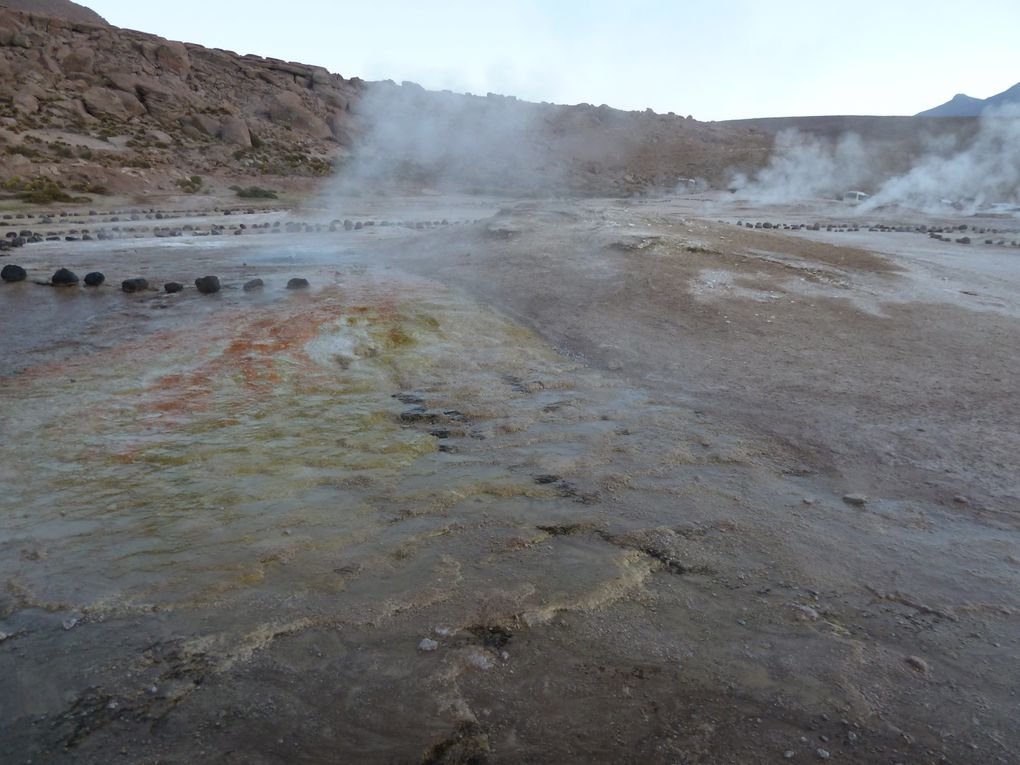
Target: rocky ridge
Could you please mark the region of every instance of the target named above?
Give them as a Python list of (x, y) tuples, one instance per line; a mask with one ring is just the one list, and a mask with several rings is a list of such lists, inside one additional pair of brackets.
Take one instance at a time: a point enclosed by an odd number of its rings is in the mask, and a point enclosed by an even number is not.
[[(355, 156), (388, 113), (366, 109), (366, 95), (382, 96), (373, 103), (397, 104), (391, 135), (410, 130), (423, 114), (437, 114), (461, 136), (442, 133), (443, 149), (460, 144), (459, 137), (479, 135), (478, 123), (513, 121), (520, 131), (510, 143), (498, 130), (461, 163), (473, 165), (472, 188), (516, 188), (520, 179), (507, 176), (504, 168), (518, 164), (519, 148), (527, 143), (530, 189), (552, 181), (557, 189), (586, 193), (632, 193), (652, 187), (671, 189), (681, 177), (720, 181), (732, 167), (751, 169), (764, 161), (771, 140), (763, 133), (670, 115), (618, 111), (607, 107), (530, 104), (492, 95), (485, 97), (430, 92), (412, 84), (370, 83), (332, 73), (320, 67), (202, 47), (106, 25), (0, 8), (0, 135), (0, 181), (9, 194), (112, 193), (161, 194), (223, 189), (233, 182), (306, 189)], [(424, 188), (434, 183), (441, 172), (436, 162), (393, 156), (407, 147), (377, 140), (366, 151), (386, 155), (391, 177)], [(475, 160), (495, 156), (503, 160), (487, 165)]]
[(108, 24), (104, 18), (91, 9), (69, 0), (0, 0), (0, 7), (63, 18), (71, 21), (98, 24)]

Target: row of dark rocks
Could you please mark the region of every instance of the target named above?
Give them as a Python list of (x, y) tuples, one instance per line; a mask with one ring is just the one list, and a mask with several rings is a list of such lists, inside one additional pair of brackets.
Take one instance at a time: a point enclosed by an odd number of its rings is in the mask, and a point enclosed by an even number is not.
[(96, 210), (82, 211), (57, 211), (14, 213), (0, 215), (0, 220), (27, 220), (34, 219), (51, 222), (55, 219), (82, 218), (95, 218), (101, 216), (130, 216), (131, 220), (150, 219), (160, 220), (187, 217), (198, 217), (262, 214), (278, 212), (284, 212), (286, 208), (257, 208), (230, 207), (226, 208), (171, 210), (164, 210), (136, 208), (100, 212)]
[(993, 234), (993, 238), (986, 238), (982, 241), (987, 245), (1020, 247), (1020, 240), (1008, 240), (1004, 238), (994, 238), (1005, 234), (1020, 234), (1020, 229), (1001, 229), (978, 227), (971, 227), (965, 224), (950, 227), (910, 226), (893, 226), (882, 224), (866, 225), (852, 224), (841, 225), (835, 224), (795, 224), (764, 222), (747, 222), (740, 220), (735, 225), (750, 229), (826, 231), (840, 233), (866, 231), (870, 232), (911, 233), (925, 234), (934, 239), (962, 244), (971, 244), (976, 240), (970, 235), (956, 236), (968, 232), (973, 236)]
[[(48, 284), (57, 287), (76, 287), (82, 283), (88, 287), (101, 287), (105, 282), (107, 277), (101, 272), (90, 272), (82, 279), (74, 272), (66, 268), (59, 268), (51, 277)], [(8, 284), (26, 281), (28, 277), (28, 271), (20, 265), (8, 264), (0, 271), (0, 279)], [(202, 294), (214, 294), (219, 292), (222, 287), (220, 279), (214, 275), (206, 275), (195, 280), (195, 287)], [(144, 277), (136, 277), (121, 281), (121, 290), (126, 293), (138, 293), (154, 289)], [(294, 290), (306, 289), (311, 286), (306, 278), (294, 277), (287, 282), (287, 289)], [(246, 282), (243, 286), (244, 292), (253, 292), (261, 289), (266, 285), (260, 277)], [(163, 288), (167, 294), (181, 293), (185, 288), (182, 283), (172, 281), (164, 283)]]
[(251, 234), (290, 234), (335, 233), (341, 231), (358, 231), (376, 226), (383, 227), (399, 226), (415, 230), (423, 230), (452, 225), (448, 220), (432, 221), (354, 221), (349, 220), (335, 220), (329, 223), (279, 222), (256, 224), (213, 224), (207, 228), (200, 228), (190, 224), (178, 227), (117, 226), (107, 229), (78, 228), (45, 232), (28, 229), (7, 232), (0, 240), (0, 250), (7, 250), (35, 243), (64, 241), (68, 242), (91, 241), (104, 241), (128, 238), (169, 238), (191, 236), (196, 237)]

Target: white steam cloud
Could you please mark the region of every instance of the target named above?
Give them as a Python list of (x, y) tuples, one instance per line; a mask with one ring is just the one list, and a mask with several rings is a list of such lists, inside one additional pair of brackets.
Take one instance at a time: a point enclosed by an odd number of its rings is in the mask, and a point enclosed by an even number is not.
[(741, 196), (759, 203), (778, 204), (839, 194), (848, 189), (855, 189), (867, 184), (874, 174), (870, 157), (861, 139), (855, 134), (844, 135), (835, 143), (793, 130), (787, 130), (778, 134), (769, 164), (752, 179), (739, 173), (729, 185)]
[(730, 184), (741, 197), (762, 203), (785, 203), (822, 197), (839, 197), (848, 190), (862, 190), (872, 194), (858, 209), (863, 212), (890, 205), (900, 205), (924, 211), (944, 210), (948, 204), (971, 212), (998, 203), (1020, 206), (1020, 105), (1013, 105), (983, 114), (976, 134), (964, 142), (949, 133), (926, 140), (923, 150), (905, 173), (890, 176), (888, 168), (888, 147), (866, 142), (856, 134), (848, 134), (833, 142), (792, 131), (778, 134), (770, 162), (755, 177), (736, 176)]
[(932, 210), (944, 206), (946, 201), (973, 211), (995, 203), (1020, 204), (1020, 104), (988, 112), (982, 116), (979, 132), (965, 147), (948, 155), (933, 154), (925, 157), (906, 173), (883, 182), (877, 192), (861, 206), (863, 211), (884, 205), (897, 204), (924, 210)]
[(331, 190), (333, 194), (430, 189), (442, 191), (535, 193), (552, 188), (557, 180), (555, 163), (550, 161), (548, 145), (540, 139), (547, 133), (548, 107), (493, 95), (485, 97), (427, 91), (409, 82), (400, 87), (388, 82), (371, 84), (356, 107), (357, 131), (353, 156), (339, 167)]

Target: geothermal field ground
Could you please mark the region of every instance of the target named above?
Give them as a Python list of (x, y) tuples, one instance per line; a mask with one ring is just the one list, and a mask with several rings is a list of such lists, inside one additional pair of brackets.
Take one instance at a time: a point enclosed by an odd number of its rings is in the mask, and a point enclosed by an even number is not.
[[(0, 255), (28, 270), (26, 281), (0, 285), (0, 480), (0, 761), (7, 763), (567, 763), (1015, 763), (1020, 761), (1020, 547), (1017, 542), (1020, 494), (1020, 219), (1006, 215), (921, 214), (896, 206), (868, 213), (836, 201), (766, 206), (712, 194), (626, 200), (514, 200), (471, 196), (349, 197), (287, 210), (190, 209), (184, 197), (153, 211), (114, 209), (61, 217), (4, 220), (5, 228), (44, 240)], [(43, 285), (59, 267), (107, 275), (102, 287)], [(193, 280), (216, 274), (223, 290), (200, 295)], [(120, 282), (139, 276), (150, 288), (125, 294)]]

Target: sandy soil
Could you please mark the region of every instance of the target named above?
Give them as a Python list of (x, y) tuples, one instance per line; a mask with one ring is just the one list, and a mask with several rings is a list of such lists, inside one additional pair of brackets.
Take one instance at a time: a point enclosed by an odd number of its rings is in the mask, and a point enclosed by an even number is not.
[[(737, 219), (794, 223), (851, 221), (852, 210), (828, 205), (764, 209), (707, 199), (560, 202), (347, 200), (326, 218), (474, 221), (427, 228), (396, 226), (294, 236), (37, 244), (16, 253), (21, 264), (42, 274), (59, 264), (161, 282), (217, 272), (229, 287), (219, 296), (63, 292), (31, 284), (3, 286), (4, 319), (23, 328), (7, 345), (3, 472), (13, 491), (0, 507), (3, 526), (0, 667), (9, 689), (0, 699), (0, 755), (12, 762), (751, 762), (1012, 763), (1018, 760), (1018, 444), (1017, 249), (942, 243), (917, 233), (747, 230)], [(313, 290), (298, 295), (281, 287), (290, 276), (309, 277)], [(882, 222), (933, 225), (917, 215), (888, 212)], [(255, 275), (268, 283), (257, 296), (237, 288)]]

